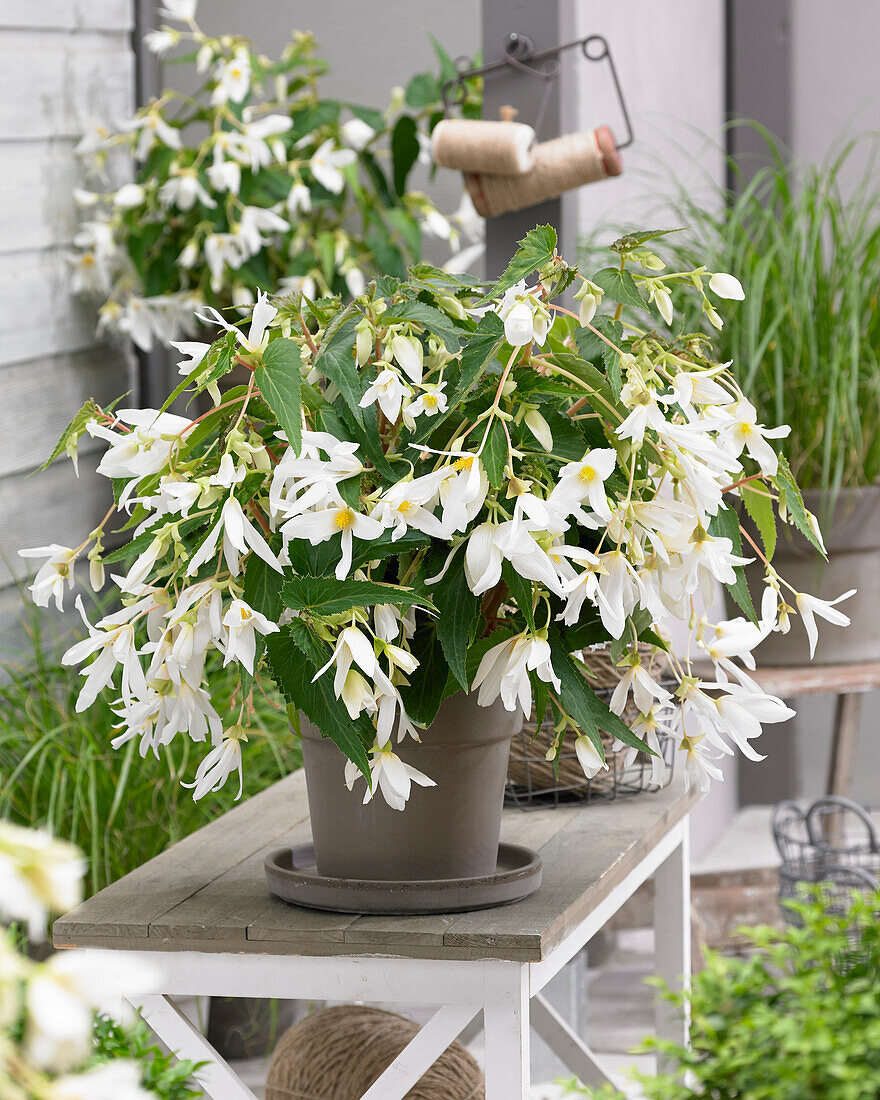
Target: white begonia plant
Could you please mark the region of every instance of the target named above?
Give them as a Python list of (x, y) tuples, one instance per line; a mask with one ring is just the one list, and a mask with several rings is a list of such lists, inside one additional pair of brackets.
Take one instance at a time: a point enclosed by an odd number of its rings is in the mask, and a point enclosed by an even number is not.
[[(756, 424), (749, 404), (703, 334), (659, 331), (648, 297), (662, 318), (679, 287), (730, 295), (733, 283), (702, 270), (667, 275), (643, 233), (614, 243), (615, 264), (585, 279), (555, 254), (556, 234), (547, 225), (529, 232), (501, 279), (489, 286), (421, 264), (404, 281), (385, 275), (348, 306), (324, 297), (305, 312), (301, 297), (258, 297), (247, 332), (213, 312), (225, 331), (211, 346), (186, 345), (191, 371), (177, 390), (208, 391), (236, 364), (246, 369), (248, 382), (215, 397), (213, 407), (192, 421), (160, 411), (104, 410), (90, 402), (70, 424), (54, 454), (73, 454), (85, 431), (111, 444), (97, 471), (113, 480), (115, 500), (105, 521), (76, 549), (49, 546), (32, 590), (36, 602), (65, 601), (78, 555), (112, 569), (122, 608), (98, 621), (65, 658), (85, 665), (80, 707), (113, 683), (119, 692), (117, 745), (137, 738), (142, 756), (186, 732), (209, 749), (192, 782), (198, 798), (242, 771), (254, 680), (272, 676), (287, 700), (293, 723), (302, 711), (349, 757), (346, 780), (402, 809), (413, 785), (433, 781), (394, 752), (395, 742), (429, 727), (444, 697), (461, 690), (528, 715), (553, 712), (556, 754), (568, 736), (588, 776), (604, 766), (603, 730), (631, 749), (657, 754), (657, 730), (676, 730), (689, 779), (704, 788), (734, 745), (748, 755), (763, 723), (783, 721), (794, 713), (750, 678), (755, 646), (800, 611), (812, 639), (817, 615), (844, 624), (845, 614), (800, 592), (783, 601), (784, 582), (770, 562), (777, 518), (820, 542), (785, 458), (768, 441), (786, 433)], [(664, 625), (674, 618), (689, 622), (693, 645), (715, 669), (709, 677), (670, 653), (674, 692), (656, 682), (639, 657), (638, 643), (666, 649)], [(230, 715), (217, 714), (203, 668), (212, 647), (241, 667), (241, 690)], [(624, 674), (609, 707), (593, 694), (580, 651), (604, 643)], [(702, 610), (719, 581), (727, 586), (743, 615), (715, 622)], [(593, 301), (588, 322), (552, 300), (578, 279)], [(741, 568), (753, 554), (766, 561), (766, 586), (757, 614)], [(103, 551), (104, 526), (117, 511), (131, 537), (111, 553)], [(755, 518), (765, 550), (740, 528), (740, 504)], [(630, 729), (620, 718), (631, 694), (641, 714)]]
[[(161, 13), (173, 24), (146, 34), (146, 46), (159, 55), (189, 49), (204, 82), (193, 97), (168, 89), (115, 130), (95, 124), (76, 147), (86, 167), (88, 185), (73, 192), (84, 217), (70, 257), (73, 290), (99, 301), (99, 329), (130, 337), (143, 351), (198, 332), (194, 310), (203, 305), (249, 307), (262, 286), (300, 291), (308, 300), (330, 293), (357, 296), (370, 276), (380, 273), (404, 274), (407, 264), (419, 258), (421, 233), (468, 245), (469, 263), (483, 230), (469, 202), (445, 218), (425, 194), (408, 189), (408, 178), (440, 109), (440, 80), (429, 72), (416, 75), (392, 111), (321, 99), (318, 82), (327, 66), (315, 56), (315, 42), (310, 34), (296, 33), (277, 62), (257, 53), (246, 38), (205, 35), (195, 20), (195, 4), (167, 4)], [(120, 152), (135, 156), (137, 179), (112, 188), (107, 160)], [(472, 85), (463, 107), (475, 111), (480, 101)], [(447, 74), (453, 63), (438, 45), (439, 64)]]

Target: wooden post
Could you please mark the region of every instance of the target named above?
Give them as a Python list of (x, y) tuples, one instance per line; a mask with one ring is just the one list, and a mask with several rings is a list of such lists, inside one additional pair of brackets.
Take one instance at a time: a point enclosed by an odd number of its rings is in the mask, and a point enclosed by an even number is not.
[[(552, 47), (562, 42), (565, 31), (561, 0), (482, 0), (482, 51), (485, 64), (503, 56), (506, 36), (512, 32), (530, 38), (536, 51)], [(486, 221), (486, 274), (488, 278), (496, 277), (503, 271), (519, 240), (537, 224), (552, 224), (557, 230), (562, 248), (562, 201), (554, 199), (524, 210), (517, 211)], [(545, 82), (531, 77), (511, 67), (486, 77), (484, 88), (484, 119), (501, 118), (501, 108), (508, 105), (517, 109), (517, 120), (534, 126), (547, 88)], [(537, 137), (539, 141), (557, 137), (562, 123), (561, 110), (560, 79), (551, 84), (548, 100)]]

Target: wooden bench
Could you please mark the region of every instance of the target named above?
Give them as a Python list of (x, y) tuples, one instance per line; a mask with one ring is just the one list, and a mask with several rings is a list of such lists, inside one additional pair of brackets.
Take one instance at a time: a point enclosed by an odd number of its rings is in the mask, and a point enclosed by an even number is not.
[[(264, 856), (278, 847), (307, 841), (310, 835), (304, 776), (300, 771), (257, 795), (91, 898), (55, 923), (54, 937), (57, 948), (99, 948), (120, 954), (150, 952), (161, 993), (139, 998), (136, 1007), (157, 1034), (183, 1057), (211, 1060), (199, 1079), (214, 1100), (254, 1100), (252, 1094), (179, 1010), (173, 997), (212, 996), (291, 998), (439, 1006), (437, 1011), (363, 1100), (399, 1100), (458, 1035), (485, 1030), (487, 1100), (525, 1099), (529, 1088), (529, 1024), (572, 1071), (587, 1083), (599, 1085), (611, 1078), (599, 1060), (541, 995), (542, 988), (599, 930), (649, 876), (655, 875), (656, 971), (672, 983), (689, 980), (690, 950), (687, 813), (698, 797), (677, 784), (662, 792), (585, 807), (504, 811), (503, 838), (541, 851), (544, 883), (535, 895), (513, 905), (469, 913), (418, 917), (356, 916), (313, 911), (288, 905), (268, 894), (263, 872)], [(661, 1004), (657, 1024), (660, 1035), (683, 1039), (685, 1024)]]

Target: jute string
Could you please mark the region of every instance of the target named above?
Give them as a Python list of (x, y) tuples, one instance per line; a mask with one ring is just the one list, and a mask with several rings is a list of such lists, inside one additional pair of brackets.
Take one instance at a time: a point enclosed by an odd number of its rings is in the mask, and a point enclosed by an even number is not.
[(432, 133), (432, 157), (437, 165), (469, 172), (488, 173), (511, 176), (521, 175), (532, 167), (535, 132), (530, 126), (510, 120), (504, 121), (460, 119), (444, 119), (437, 124)]
[[(396, 1014), (365, 1006), (337, 1006), (321, 1010), (299, 1022), (282, 1035), (272, 1055), (266, 1085), (265, 1100), (358, 1100), (420, 1030), (417, 1024)], [(460, 1043), (454, 1042), (406, 1095), (408, 1100), (484, 1100), (485, 1092), (483, 1077), (474, 1059)]]
[(478, 213), (484, 217), (493, 217), (512, 211), (529, 207), (573, 189), (620, 173), (620, 160), (606, 126), (598, 130), (573, 133), (535, 146), (533, 167), (527, 173), (517, 176), (472, 172), (465, 174), (465, 183)]

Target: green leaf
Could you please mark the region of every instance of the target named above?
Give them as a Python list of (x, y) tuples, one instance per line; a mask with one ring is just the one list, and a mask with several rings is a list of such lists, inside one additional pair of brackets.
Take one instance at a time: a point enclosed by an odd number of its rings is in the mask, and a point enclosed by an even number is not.
[(740, 486), (740, 492), (746, 511), (757, 528), (764, 546), (768, 560), (772, 560), (775, 550), (777, 538), (776, 521), (773, 505), (773, 501), (763, 483), (759, 483), (760, 488), (755, 488), (751, 483)]
[(386, 124), (383, 114), (378, 110), (349, 103), (347, 105), (352, 114), (363, 121), (378, 133), (384, 132)]
[(393, 532), (389, 530), (385, 531), (379, 538), (369, 541), (355, 540), (353, 553), (352, 570), (361, 568), (370, 562), (379, 561), (389, 557), (394, 557), (426, 547), (430, 544), (430, 537), (414, 529), (410, 529), (399, 539), (393, 541)]
[(481, 375), (499, 347), (504, 334), (503, 323), (495, 311), (488, 311), (480, 320), (474, 332), (468, 336), (460, 358), (460, 376), (454, 392), (450, 400), (450, 405), (454, 406), (464, 397)]
[(440, 310), (419, 301), (411, 301), (392, 305), (382, 317), (382, 323), (413, 322), (424, 326), (433, 335), (441, 339), (449, 352), (456, 355), (461, 346), (460, 338), (466, 334), (456, 327), (450, 318)]
[(410, 686), (402, 691), (405, 711), (414, 722), (427, 727), (435, 718), (446, 689), (448, 677), (445, 672), (444, 652), (433, 624), (428, 624), (417, 630), (410, 643), (411, 651), (419, 662), (419, 666), (409, 678)]
[(355, 357), (356, 327), (361, 315), (356, 312), (348, 315), (330, 332), (314, 361), (314, 367), (336, 385), (357, 423), (363, 427), (364, 421), (364, 411), (359, 405), (362, 395), (359, 374)]
[(265, 638), (270, 669), (277, 686), (288, 703), (303, 711), (325, 736), (329, 736), (345, 755), (354, 762), (370, 783), (367, 747), (371, 745), (375, 735), (372, 725), (363, 714), (353, 721), (343, 703), (334, 695), (332, 669), (313, 682), (316, 671), (331, 657), (330, 647), (315, 635), (304, 620), (295, 620), (280, 631)]
[(394, 188), (398, 196), (402, 197), (406, 191), (406, 183), (408, 175), (418, 157), (420, 147), (417, 137), (417, 124), (411, 116), (402, 114), (393, 128), (391, 143)]
[(504, 560), (502, 567), (502, 578), (507, 585), (511, 597), (518, 608), (523, 615), (530, 630), (535, 632), (534, 612), (533, 608), (534, 598), (532, 582), (519, 575), (508, 560)]
[[(264, 615), (272, 622), (277, 622), (283, 606), (281, 599), (281, 590), (284, 578), (281, 574), (256, 554), (250, 554), (245, 568), (242, 598), (252, 609)], [(265, 636), (256, 631), (256, 649), (253, 668), (256, 670), (265, 648)], [(252, 686), (253, 678), (242, 665), (241, 673), (242, 693), (245, 698)]]
[(609, 267), (600, 271), (593, 277), (592, 281), (602, 288), (608, 297), (614, 301), (639, 308), (644, 308), (646, 304), (636, 284), (628, 271)]
[(668, 230), (649, 230), (636, 233), (625, 234), (612, 243), (609, 248), (619, 254), (635, 250), (638, 246), (651, 240), (675, 233), (682, 232), (682, 229), (670, 229)]
[(383, 583), (349, 578), (341, 581), (327, 577), (302, 576), (286, 580), (281, 591), (281, 598), (284, 606), (297, 610), (303, 610), (315, 615), (329, 616), (345, 612), (357, 607), (364, 607), (379, 604), (393, 604), (406, 607), (419, 606), (434, 610), (432, 603), (414, 589)]
[(429, 72), (422, 72), (413, 76), (406, 87), (405, 100), (408, 106), (418, 109), (437, 103), (441, 98), (439, 82), (434, 74)]
[(39, 469), (44, 470), (66, 449), (68, 442), (78, 440), (85, 431), (87, 423), (101, 415), (103, 411), (91, 397), (84, 404), (67, 425), (49, 457)]
[(779, 454), (777, 473), (773, 479), (780, 493), (780, 503), (786, 508), (791, 519), (798, 530), (804, 535), (823, 557), (827, 558), (811, 526), (801, 492), (795, 480), (787, 460), (783, 454)]
[(480, 302), (484, 303), (493, 299), (533, 272), (543, 267), (554, 255), (557, 243), (556, 230), (547, 224), (529, 231), (523, 240), (519, 242), (518, 247), (507, 268), (493, 288)]
[(507, 441), (502, 423), (496, 419), (489, 430), (487, 441), (481, 455), (481, 459), (491, 485), (495, 488), (499, 488), (504, 482), (504, 472), (508, 456), (508, 450)]
[(151, 528), (122, 546), (102, 556), (103, 564), (109, 564), (123, 560), (134, 555), (139, 555), (149, 547), (157, 536), (172, 526), (176, 527), (181, 537), (186, 536), (209, 522), (209, 517), (192, 517), (182, 520), (169, 522), (160, 520)]
[(467, 668), (467, 649), (471, 634), (480, 615), (480, 601), (469, 589), (464, 571), (459, 563), (454, 563), (440, 581), (430, 587), (439, 615), (436, 624), (436, 630), (445, 658), (454, 677), (466, 692), (469, 687)]
[(429, 35), (434, 51), (439, 61), (441, 73), (441, 77), (444, 82), (457, 79), (459, 74), (454, 62), (446, 50), (433, 35)]
[[(739, 518), (735, 511), (728, 507), (721, 507), (710, 523), (709, 534), (718, 537), (725, 537), (731, 540), (734, 554), (742, 556), (742, 545)], [(734, 571), (736, 578), (735, 583), (725, 585), (734, 600), (751, 622), (757, 624), (758, 620), (746, 579), (745, 571), (742, 566), (735, 566)]]
[(299, 348), (294, 340), (287, 338), (276, 338), (269, 343), (262, 355), (262, 364), (256, 368), (255, 375), (257, 384), (263, 397), (277, 418), (286, 435), (294, 454), (299, 454), (302, 442), (301, 406), (300, 399), (301, 373), (301, 360)]

